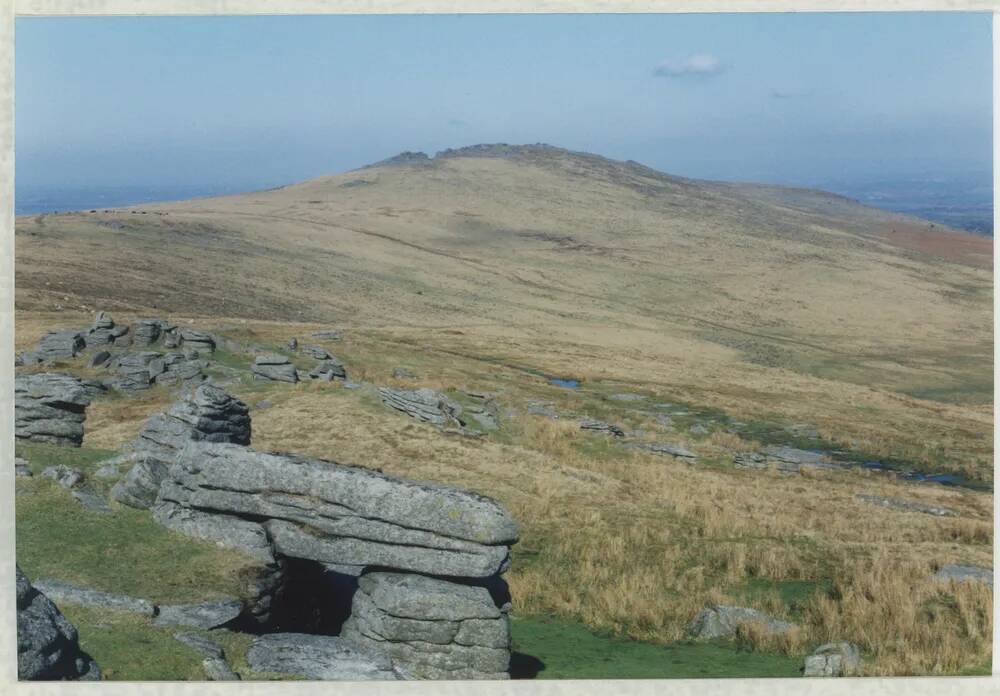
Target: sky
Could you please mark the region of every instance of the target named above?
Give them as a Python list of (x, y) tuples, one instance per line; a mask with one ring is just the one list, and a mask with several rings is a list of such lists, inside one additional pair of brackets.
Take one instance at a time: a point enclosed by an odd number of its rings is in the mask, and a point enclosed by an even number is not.
[(831, 180), (955, 177), (990, 171), (992, 158), (992, 60), (990, 15), (965, 13), (791, 14), (709, 15), (479, 15), (258, 17), (20, 18), (16, 21), (15, 86), (16, 185), (19, 191), (35, 187), (195, 186), (251, 190), (353, 169), (407, 150), (429, 152), (483, 142), (545, 143), (643, 163), (674, 174), (703, 178), (809, 185)]

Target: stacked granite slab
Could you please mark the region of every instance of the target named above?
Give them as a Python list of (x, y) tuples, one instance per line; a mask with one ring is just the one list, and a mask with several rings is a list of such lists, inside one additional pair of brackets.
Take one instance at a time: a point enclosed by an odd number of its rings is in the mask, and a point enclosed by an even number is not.
[(292, 383), (298, 382), (298, 373), (294, 364), (284, 355), (268, 353), (269, 354), (257, 355), (251, 368), (255, 380), (274, 381), (280, 381)]
[(47, 597), (33, 586), (20, 568), (16, 566), (17, 652), (18, 680), (101, 680), (100, 668), (92, 658), (81, 650), (76, 629)]
[(251, 428), (248, 406), (214, 385), (205, 383), (200, 385), (184, 396), (164, 413), (155, 414), (144, 425), (131, 449), (135, 464), (125, 477), (112, 488), (112, 496), (121, 503), (138, 508), (149, 508), (155, 501), (161, 481), (174, 461), (179, 450), (190, 440), (250, 444)]
[(188, 329), (180, 329), (179, 336), (181, 345), (186, 355), (190, 355), (194, 354), (199, 355), (210, 354), (214, 352), (216, 347), (216, 342), (213, 336), (205, 332)]
[(108, 313), (101, 311), (96, 316), (93, 324), (84, 336), (85, 345), (88, 349), (93, 348), (99, 348), (115, 344), (116, 340), (126, 335), (129, 330), (127, 326), (118, 326)]
[(380, 387), (378, 391), (382, 402), (386, 405), (419, 420), (441, 427), (447, 426), (462, 427), (466, 424), (462, 416), (462, 406), (443, 394), (427, 388), (415, 390), (406, 390), (389, 387)]
[(81, 446), (84, 432), (85, 411), (91, 400), (90, 394), (81, 381), (69, 375), (53, 373), (38, 373), (16, 377), (14, 386), (15, 406), (15, 438), (20, 439), (76, 447)]
[(83, 352), (86, 346), (83, 333), (76, 330), (61, 330), (47, 333), (39, 342), (34, 351), (23, 352), (20, 357), (22, 365), (30, 365), (43, 363), (50, 364), (59, 360), (71, 359)]
[(517, 524), (498, 502), (468, 491), (396, 478), (365, 469), (292, 455), (260, 452), (239, 445), (191, 440), (181, 449), (161, 484), (153, 518), (175, 531), (241, 550), (260, 559), (304, 559), (360, 578), (341, 637), (364, 648), (387, 653), (400, 674), (417, 679), (507, 678), (510, 657), (509, 594), (501, 575), (510, 565), (510, 546), (517, 541)]

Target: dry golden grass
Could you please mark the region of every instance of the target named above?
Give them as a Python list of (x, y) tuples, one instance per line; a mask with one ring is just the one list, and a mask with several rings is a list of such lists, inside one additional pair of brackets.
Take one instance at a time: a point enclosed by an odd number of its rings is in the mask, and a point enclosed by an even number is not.
[[(328, 344), (355, 380), (406, 387), (465, 388), (502, 392), (501, 402), (522, 412), (527, 399), (547, 399), (560, 411), (577, 411), (581, 396), (549, 387), (541, 374), (575, 377), (588, 384), (721, 410), (734, 419), (813, 424), (829, 443), (992, 479), (992, 274), (986, 263), (934, 257), (884, 234), (897, 217), (820, 197), (791, 200), (768, 190), (674, 182), (654, 197), (643, 193), (647, 180), (503, 160), (458, 158), (435, 166), (432, 177), (405, 168), (379, 167), (269, 192), (154, 206), (146, 217), (122, 211), (18, 219), (16, 346), (25, 350), (50, 328), (88, 325), (96, 309), (110, 309), (119, 320), (156, 314), (259, 344), (281, 345), (332, 325), (346, 330), (344, 342)], [(992, 564), (992, 494), (900, 483), (871, 472), (813, 472), (791, 477), (731, 469), (731, 452), (757, 449), (761, 444), (719, 431), (699, 440), (674, 431), (668, 439), (692, 447), (703, 459), (698, 465), (605, 445), (568, 422), (506, 416), (503, 434), (479, 440), (450, 436), (382, 408), (372, 396), (325, 384), (236, 391), (250, 404), (266, 398), (273, 404), (252, 414), (255, 447), (292, 451), (474, 489), (505, 502), (524, 527), (509, 580), (519, 613), (558, 612), (638, 639), (675, 641), (706, 602), (745, 602), (799, 622), (800, 631), (781, 639), (766, 638), (750, 625), (739, 636), (749, 646), (795, 652), (832, 639), (857, 641), (873, 659), (864, 668), (869, 674), (954, 672), (982, 663), (989, 655), (990, 596), (977, 586), (941, 587), (926, 580), (939, 563)], [(169, 395), (155, 390), (137, 399), (99, 403), (88, 414), (86, 444), (113, 449), (133, 438), (145, 417), (169, 404)], [(747, 595), (749, 585), (763, 581), (832, 581), (834, 586), (792, 612), (775, 591)], [(858, 502), (857, 493), (893, 496), (953, 508), (956, 519), (898, 512)], [(622, 419), (660, 439), (666, 432), (647, 416), (631, 414)], [(417, 380), (393, 380), (394, 366), (413, 368)], [(362, 176), (370, 185), (342, 186)], [(104, 274), (109, 263), (127, 272)]]

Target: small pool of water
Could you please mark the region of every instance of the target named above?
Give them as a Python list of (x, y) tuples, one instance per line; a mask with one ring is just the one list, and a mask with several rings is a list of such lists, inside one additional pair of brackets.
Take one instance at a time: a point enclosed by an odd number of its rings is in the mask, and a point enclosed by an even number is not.
[(550, 378), (549, 383), (556, 386), (572, 389), (576, 389), (580, 387), (580, 381), (576, 379), (560, 378)]
[(907, 480), (938, 483), (945, 485), (963, 485), (964, 482), (962, 477), (954, 474), (931, 474), (914, 471), (906, 471), (895, 468), (878, 461), (868, 461), (861, 464), (866, 468), (875, 470), (893, 472), (898, 476)]

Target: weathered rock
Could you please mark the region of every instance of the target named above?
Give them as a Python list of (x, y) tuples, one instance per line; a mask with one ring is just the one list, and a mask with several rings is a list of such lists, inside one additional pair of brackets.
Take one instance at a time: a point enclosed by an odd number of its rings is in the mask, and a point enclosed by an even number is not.
[(607, 396), (608, 400), (620, 402), (632, 402), (646, 400), (646, 396), (640, 394), (630, 393), (619, 393)]
[(239, 675), (233, 671), (229, 664), (223, 658), (204, 658), (202, 663), (207, 678), (211, 681), (238, 681), (241, 679)]
[(237, 445), (191, 441), (183, 449), (161, 485), (158, 506), (171, 503), (198, 512), (264, 519), (268, 538), (280, 555), (332, 564), (378, 566), (445, 576), (487, 577), (507, 569), (509, 562), (509, 545), (517, 540), (517, 524), (497, 501), (459, 489), (404, 480), (363, 469), (291, 455), (261, 453)]
[(16, 456), (14, 462), (15, 476), (21, 477), (30, 477), (33, 475), (28, 461)]
[(102, 311), (97, 314), (93, 324), (83, 337), (87, 348), (91, 348), (114, 344), (116, 339), (128, 333), (128, 327), (122, 326), (117, 326), (109, 314)]
[(393, 370), (392, 376), (397, 379), (405, 379), (409, 380), (416, 379), (417, 375), (413, 372), (407, 368), (403, 367), (398, 367)]
[(769, 465), (774, 465), (780, 472), (789, 473), (799, 472), (802, 467), (825, 468), (834, 468), (827, 456), (822, 452), (798, 449), (786, 446), (771, 446), (763, 448), (762, 453), (767, 457)]
[(218, 601), (180, 605), (160, 605), (158, 614), (154, 620), (154, 625), (161, 626), (175, 625), (206, 629), (216, 628), (230, 623), (240, 616), (243, 611), (243, 602), (236, 600), (220, 600)]
[(251, 430), (248, 406), (215, 386), (203, 383), (173, 405), (167, 412), (154, 415), (144, 424), (133, 447), (135, 463), (125, 478), (112, 488), (112, 497), (122, 503), (133, 507), (148, 508), (155, 501), (161, 482), (167, 473), (167, 469), (174, 461), (178, 451), (188, 440), (204, 440), (214, 442), (230, 442), (245, 445), (250, 444)]
[(88, 363), (88, 367), (94, 368), (101, 367), (107, 364), (111, 359), (111, 353), (105, 350), (101, 350), (93, 355)]
[(136, 613), (152, 617), (156, 615), (157, 610), (153, 603), (147, 600), (116, 594), (108, 593), (53, 579), (40, 579), (35, 582), (35, 587), (52, 599), (61, 602), (105, 609), (111, 609)]
[(255, 671), (291, 675), (310, 679), (356, 681), (379, 680), (398, 680), (399, 676), (393, 667), (391, 658), (383, 652), (336, 637), (294, 633), (276, 633), (258, 637), (253, 641), (246, 655), (248, 665)]
[(329, 381), (336, 379), (344, 380), (347, 376), (345, 366), (335, 359), (325, 359), (308, 372), (308, 376), (313, 379), (319, 379)]
[(859, 647), (847, 642), (839, 642), (822, 645), (810, 655), (805, 658), (803, 677), (839, 677), (846, 676), (856, 673), (861, 663)]
[(288, 347), (290, 351), (295, 352), (298, 350), (298, 340), (294, 337), (288, 342)]
[(992, 587), (993, 585), (993, 569), (975, 566), (949, 564), (943, 566), (932, 576), (935, 581), (944, 582), (955, 581), (959, 582), (970, 581), (976, 581), (985, 583)]
[(743, 452), (737, 453), (734, 457), (734, 464), (737, 468), (752, 469), (768, 469), (768, 462), (766, 456), (755, 452)]
[(426, 388), (413, 391), (384, 387), (380, 387), (378, 391), (382, 401), (386, 405), (419, 420), (441, 426), (464, 426), (465, 422), (462, 417), (462, 407), (456, 402), (444, 395)]
[(33, 587), (20, 568), (16, 566), (17, 649), (18, 680), (100, 680), (101, 672), (94, 660), (80, 649), (77, 631), (46, 596)]
[(188, 329), (180, 329), (180, 334), (181, 344), (185, 351), (193, 350), (200, 354), (210, 354), (215, 351), (216, 343), (214, 337), (205, 332)]
[(132, 334), (132, 344), (138, 347), (145, 347), (155, 343), (159, 340), (165, 321), (158, 319), (140, 319), (134, 324)]
[(342, 332), (337, 330), (329, 330), (312, 333), (312, 337), (320, 340), (333, 341), (340, 341), (343, 337)]
[(295, 367), (287, 357), (277, 354), (266, 354), (256, 356), (251, 370), (256, 379), (296, 383), (298, 379), (297, 371)]
[(393, 663), (410, 677), (419, 679), (507, 679), (510, 658), (509, 593), (503, 580), (494, 577), (490, 585), (463, 584), (412, 574), (373, 572), (360, 576), (350, 616), (344, 625), (341, 635), (352, 642), (384, 650), (393, 658)]
[(741, 624), (755, 624), (761, 627), (765, 633), (770, 635), (785, 633), (796, 627), (792, 624), (775, 618), (763, 612), (751, 608), (719, 605), (713, 605), (701, 610), (688, 629), (689, 634), (698, 639), (712, 639), (733, 637)]
[(180, 347), (181, 343), (180, 334), (175, 330), (171, 330), (163, 333), (162, 344), (165, 349), (175, 349)]
[(693, 460), (697, 458), (697, 454), (681, 446), (667, 443), (630, 443), (623, 446), (630, 448), (639, 449), (658, 454), (665, 454), (677, 458)]
[(301, 353), (306, 356), (320, 361), (329, 359), (332, 357), (325, 348), (315, 345), (305, 345), (301, 347)]
[(90, 398), (78, 379), (68, 375), (49, 373), (16, 376), (14, 385), (15, 405), (15, 437), (19, 439), (78, 447), (82, 444), (85, 409), (90, 403)]
[[(206, 361), (190, 358), (180, 353), (170, 352), (150, 364), (150, 372), (156, 383), (164, 385), (195, 385), (207, 379), (203, 371), (208, 365)], [(162, 360), (162, 367), (158, 363)]]
[(710, 431), (705, 425), (700, 423), (696, 423), (689, 428), (689, 432), (693, 435), (700, 436), (708, 435)]
[(854, 497), (859, 500), (873, 505), (906, 512), (914, 512), (939, 516), (945, 516), (949, 517), (957, 515), (955, 511), (948, 508), (940, 507), (902, 499), (875, 495), (859, 494)]
[(621, 428), (615, 425), (591, 419), (584, 419), (580, 425), (581, 429), (593, 432), (598, 432), (611, 435), (615, 437), (624, 437), (625, 433)]
[(40, 362), (52, 362), (57, 360), (74, 358), (84, 350), (86, 346), (82, 332), (74, 330), (61, 330), (48, 333), (41, 339), (34, 352), (37, 356)]
[(41, 473), (41, 477), (50, 478), (64, 488), (71, 489), (81, 484), (84, 479), (84, 475), (80, 470), (64, 465), (47, 466)]
[(73, 489), (72, 494), (73, 498), (89, 511), (100, 514), (111, 514), (112, 511), (104, 498), (88, 488), (83, 488), (79, 489)]
[(213, 641), (193, 633), (176, 633), (173, 637), (198, 652), (203, 658), (203, 667), (209, 680), (214, 681), (231, 681), (240, 679), (239, 675), (235, 673), (227, 662), (223, 648)]
[(150, 364), (162, 357), (160, 353), (149, 351), (126, 354), (117, 357), (111, 364), (118, 376), (113, 383), (116, 389), (129, 392), (143, 390), (150, 387), (152, 380), (150, 369)]

